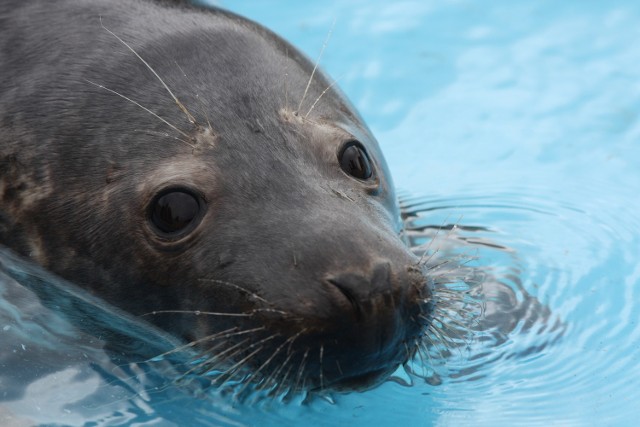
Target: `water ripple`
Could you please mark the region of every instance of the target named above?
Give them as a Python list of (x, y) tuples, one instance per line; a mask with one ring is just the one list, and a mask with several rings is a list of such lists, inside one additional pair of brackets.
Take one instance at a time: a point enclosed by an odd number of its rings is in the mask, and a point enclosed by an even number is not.
[[(504, 341), (481, 340), (479, 344), (469, 349), (468, 357), (458, 359), (453, 365), (460, 374), (447, 385), (446, 391), (436, 390), (437, 402), (446, 408), (439, 420), (445, 424), (462, 422), (464, 411), (472, 411), (474, 422), (509, 420), (521, 420), (522, 425), (546, 425), (552, 420), (567, 425), (591, 424), (594, 419), (618, 420), (629, 419), (634, 410), (628, 403), (640, 396), (634, 381), (629, 381), (626, 372), (634, 372), (639, 359), (640, 335), (638, 299), (640, 288), (640, 269), (635, 261), (640, 235), (640, 224), (632, 206), (619, 205), (620, 195), (629, 189), (577, 188), (570, 192), (537, 187), (507, 187), (507, 192), (495, 188), (469, 188), (465, 194), (449, 197), (436, 195), (428, 198), (405, 198), (408, 230), (449, 229), (456, 225), (455, 241), (478, 248), (475, 267), (492, 272), (490, 277), (513, 290), (518, 305), (529, 299), (535, 300), (541, 313), (534, 325), (521, 318), (513, 328), (506, 328)], [(500, 408), (501, 414), (483, 417), (487, 408)], [(455, 403), (448, 400), (451, 395), (456, 395)]]

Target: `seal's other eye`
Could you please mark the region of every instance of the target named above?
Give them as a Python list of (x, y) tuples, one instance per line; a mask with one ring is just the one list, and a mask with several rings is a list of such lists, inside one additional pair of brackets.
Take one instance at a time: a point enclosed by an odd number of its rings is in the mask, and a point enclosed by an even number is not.
[(357, 141), (349, 141), (343, 148), (338, 157), (342, 170), (346, 173), (356, 178), (364, 180), (371, 178), (372, 174), (372, 169), (370, 160), (363, 146)]
[(175, 235), (188, 230), (190, 226), (199, 216), (202, 205), (200, 198), (188, 190), (176, 189), (162, 193), (154, 199), (150, 207), (150, 220), (157, 230), (166, 234)]

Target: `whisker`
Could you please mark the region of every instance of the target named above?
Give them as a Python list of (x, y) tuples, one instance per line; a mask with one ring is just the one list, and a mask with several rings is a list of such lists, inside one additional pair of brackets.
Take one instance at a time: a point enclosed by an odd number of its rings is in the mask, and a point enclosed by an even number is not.
[(270, 387), (271, 384), (277, 384), (277, 380), (275, 379), (280, 372), (284, 367), (292, 355), (289, 355), (282, 364), (281, 364), (267, 376), (263, 378), (262, 383), (257, 386), (255, 390), (263, 390)]
[[(438, 326), (433, 323), (432, 322), (428, 328), (428, 331), (435, 335), (440, 341), (443, 344), (450, 344), (454, 345), (458, 343), (450, 337), (442, 332)], [(448, 346), (446, 346), (448, 350), (452, 350), (452, 348), (447, 345)]]
[(403, 343), (405, 350), (405, 351), (407, 355), (407, 359), (410, 359), (412, 357), (412, 353), (407, 342), (405, 340)]
[(306, 362), (309, 352), (309, 348), (307, 348), (300, 363), (296, 382), (294, 386), (294, 390), (298, 390), (298, 386), (299, 384), (305, 368), (306, 366)]
[(190, 374), (199, 370), (204, 367), (211, 367), (207, 370), (210, 371), (213, 369), (211, 366), (216, 366), (212, 363), (217, 359), (219, 359), (221, 363), (231, 358), (242, 351), (244, 349), (238, 348), (250, 340), (247, 338), (221, 352), (208, 358), (203, 361), (196, 364), (190, 369), (180, 376), (184, 378)]
[[(209, 119), (208, 113), (206, 108), (202, 100), (197, 92), (195, 96), (198, 101), (201, 107), (201, 111), (203, 115), (204, 115), (208, 125), (208, 129), (213, 133), (213, 128)], [(186, 79), (192, 82), (191, 80), (183, 69), (178, 63), (177, 61), (173, 61), (183, 75), (185, 79)]]
[(240, 373), (240, 368), (248, 361), (265, 348), (263, 345), (264, 343), (273, 339), (280, 334), (274, 334), (270, 336), (249, 345), (245, 350), (249, 350), (254, 347), (258, 346), (258, 348), (226, 370), (226, 371), (216, 378), (212, 383), (213, 384), (217, 383), (221, 378), (226, 378), (220, 384), (230, 381), (239, 371)]
[(199, 281), (210, 282), (228, 286), (236, 289), (246, 293), (255, 298), (267, 304), (272, 305), (270, 302), (261, 297), (257, 294), (251, 291), (236, 284), (230, 282), (214, 279), (206, 279), (202, 278), (204, 279), (199, 279)]
[[(250, 338), (247, 338), (219, 353), (215, 354), (210, 357), (195, 364), (193, 368), (182, 375), (185, 376), (194, 371), (204, 368), (203, 374), (210, 372), (222, 364), (246, 350), (241, 346), (249, 341)], [(257, 343), (252, 344), (247, 348), (251, 348), (265, 341), (266, 340), (262, 340)], [(207, 351), (209, 353), (221, 346), (218, 344)], [(225, 342), (220, 343), (225, 344)]]
[[(280, 394), (285, 392), (284, 388), (286, 388), (287, 379), (292, 371), (293, 367), (293, 364), (290, 364), (289, 367), (286, 372), (282, 379), (279, 381), (280, 383), (277, 388), (274, 394), (276, 396), (280, 395)], [(290, 354), (286, 360), (285, 361), (285, 362), (290, 359), (293, 355), (294, 354)]]
[[(423, 255), (423, 257), (427, 254), (433, 243), (437, 238), (442, 229), (448, 220), (448, 219), (450, 215), (447, 215), (443, 222), (438, 228), (435, 234), (431, 239), (428, 244)], [(423, 259), (421, 256), (421, 258), (418, 262), (418, 264), (422, 264), (423, 263)]]
[[(264, 365), (264, 366), (272, 360), (281, 350), (284, 346), (288, 344), (287, 356), (281, 366), (276, 370), (266, 379), (262, 386), (258, 387), (258, 389), (262, 389), (267, 388), (269, 384), (270, 378), (277, 378), (280, 372), (287, 364), (295, 353), (296, 352), (292, 353), (291, 350), (293, 344), (296, 339), (305, 332), (308, 330), (305, 328), (294, 335), (290, 337), (278, 347), (274, 353)], [(281, 383), (276, 391), (275, 395), (279, 395), (279, 391), (287, 377), (292, 367), (291, 365), (285, 376), (281, 381)]]
[[(435, 249), (426, 259), (425, 257), (428, 253), (428, 247), (423, 253), (417, 264), (418, 266), (425, 265), (431, 261), (439, 252), (440, 248)], [(435, 240), (435, 236), (430, 242), (430, 244)]]
[(231, 333), (227, 333), (223, 335), (218, 334), (214, 334), (199, 340), (197, 341), (199, 342), (212, 337), (217, 339), (218, 338), (222, 338), (226, 339), (238, 336), (243, 335), (249, 334), (266, 330), (266, 326), (262, 326), (251, 329), (243, 330)]
[[(422, 348), (418, 345), (417, 353), (420, 360), (420, 365), (422, 369), (423, 377), (426, 377), (426, 366), (424, 358), (422, 352), (423, 354)], [(435, 366), (432, 359), (431, 360), (431, 356), (427, 351), (426, 354), (429, 360), (429, 363), (432, 368), (435, 367)]]
[(285, 48), (285, 52), (286, 60), (285, 65), (284, 82), (285, 104), (285, 110), (287, 110), (287, 112), (289, 108), (288, 99), (288, 71), (289, 61), (288, 48)]
[(259, 368), (254, 371), (246, 381), (245, 386), (240, 390), (239, 395), (243, 392), (253, 379), (258, 375), (261, 370), (269, 364), (284, 347), (287, 343), (296, 339), (300, 335), (296, 335), (289, 338), (277, 347), (273, 353)]
[(293, 341), (299, 337), (301, 335), (308, 331), (308, 328), (304, 328), (296, 334), (294, 340), (292, 340), (289, 344), (288, 351), (287, 349), (287, 354), (291, 354), (292, 344), (293, 346)]
[[(215, 355), (215, 352), (219, 349), (225, 346), (228, 343), (225, 341), (221, 341), (216, 344), (206, 349), (203, 354), (208, 355)], [(211, 360), (211, 356), (207, 359), (203, 360), (203, 362), (206, 362), (207, 360)], [(202, 363), (198, 362), (197, 365), (202, 367)]]
[(306, 119), (310, 114), (317, 104), (327, 91), (328, 91), (344, 76), (341, 76), (336, 79), (319, 95), (315, 101), (311, 106), (304, 117)]
[[(312, 124), (316, 126), (320, 127), (324, 126), (322, 124), (309, 118), (305, 117), (304, 116), (304, 121), (308, 123)], [(304, 137), (304, 134), (303, 134), (292, 129), (292, 131), (293, 131)]]
[(316, 61), (308, 82), (304, 92), (297, 109), (296, 114), (300, 111), (309, 89), (318, 66), (323, 55), (325, 49), (330, 39), (335, 26), (336, 20), (334, 20), (328, 34), (322, 47), (319, 55)]
[(460, 300), (460, 297), (465, 295), (465, 294), (469, 292), (469, 290), (464, 290), (450, 289), (443, 286), (441, 287), (436, 287), (434, 290), (434, 296), (438, 296), (445, 295), (448, 297), (453, 297), (452, 300), (457, 301), (455, 300)]
[(146, 133), (147, 134), (162, 137), (166, 137), (171, 138), (186, 144), (190, 146), (190, 148), (194, 146), (189, 142), (170, 134), (166, 132), (161, 132), (150, 130), (134, 129), (134, 132)]
[[(160, 116), (146, 107), (126, 96), (117, 92), (117, 91), (111, 89), (87, 79), (85, 81), (101, 89), (105, 90), (122, 98), (128, 101), (142, 109), (155, 117), (160, 120), (167, 125), (187, 138), (190, 139), (189, 135), (184, 132)], [(191, 148), (195, 148), (193, 144), (187, 143)]]
[[(458, 310), (451, 309), (453, 310), (434, 310), (433, 316), (439, 319), (442, 318), (448, 319), (450, 322), (463, 329), (466, 329), (466, 325), (463, 324), (458, 320), (449, 314), (453, 312), (453, 314), (457, 315), (464, 318), (466, 320), (468, 320), (468, 317), (473, 317), (476, 313), (472, 311), (468, 310), (462, 313)], [(464, 314), (464, 317), (459, 315)]]
[[(447, 356), (440, 347), (442, 346), (447, 350), (449, 350), (447, 343), (442, 341), (436, 334), (434, 334), (439, 341), (440, 345), (436, 344), (428, 333), (426, 333), (421, 336), (429, 342), (431, 348), (435, 350), (440, 356), (444, 360)], [(432, 329), (430, 326), (426, 331), (433, 333)], [(431, 357), (429, 357), (433, 367), (434, 365)], [(427, 348), (427, 354), (429, 355), (429, 352)]]
[(196, 94), (195, 96), (199, 103), (201, 107), (202, 113), (205, 117), (208, 127), (209, 130), (213, 133), (214, 131), (209, 118), (207, 109), (199, 94)]
[[(212, 381), (212, 385), (216, 384), (220, 385), (231, 380), (237, 373), (241, 371), (241, 367), (258, 353), (265, 348), (261, 346), (232, 366), (219, 376)], [(225, 379), (221, 383), (217, 383), (223, 378)]]
[[(436, 248), (433, 253), (429, 255), (429, 251), (434, 242), (437, 240), (440, 233), (445, 227), (445, 223), (446, 225), (451, 214), (448, 214), (441, 225), (437, 229), (435, 234), (431, 238), (429, 242), (424, 244), (411, 247), (412, 252), (418, 252), (424, 249), (421, 249), (426, 246), (421, 257), (418, 262), (418, 265), (425, 265), (439, 252), (440, 248)], [(461, 214), (457, 221), (451, 226), (447, 227), (448, 231), (444, 238), (450, 237), (458, 228), (458, 226), (462, 220), (463, 216)]]
[(324, 344), (322, 344), (321, 343), (319, 352), (320, 352), (319, 356), (320, 366), (320, 389), (321, 391), (324, 389), (324, 385), (323, 366), (323, 358), (324, 348)]
[[(230, 338), (253, 333), (262, 331), (266, 329), (265, 326), (247, 330), (232, 332), (228, 332), (239, 329), (235, 327), (228, 330), (218, 333), (209, 335), (191, 342), (187, 345), (191, 347), (206, 341), (214, 341), (220, 339), (228, 340)], [(219, 347), (219, 345), (215, 346), (205, 350), (208, 354)], [(221, 344), (226, 344), (226, 341), (222, 341)]]
[(440, 267), (448, 265), (453, 263), (455, 261), (451, 259), (447, 259), (439, 263), (432, 265), (431, 264), (428, 268), (428, 271), (433, 271), (439, 269)]
[(249, 317), (253, 316), (253, 313), (232, 313), (214, 312), (195, 310), (158, 310), (140, 315), (142, 317), (153, 315), (164, 314), (192, 314), (196, 316), (202, 315), (206, 315), (226, 317)]
[(168, 92), (181, 110), (186, 115), (189, 122), (194, 125), (196, 124), (196, 120), (179, 100), (164, 81), (148, 63), (127, 43), (121, 38), (112, 31), (105, 27), (102, 20), (102, 16), (100, 16), (100, 24), (104, 30), (105, 30), (113, 36), (133, 53), (156, 77)]
[[(256, 308), (258, 309), (253, 309), (250, 314), (260, 313), (258, 312), (273, 313), (280, 314), (284, 316), (290, 315), (291, 313), (276, 309), (270, 308)], [(300, 318), (293, 318), (296, 319), (302, 319)]]
[[(462, 337), (456, 332), (450, 328), (447, 328), (445, 324), (445, 323), (440, 322), (442, 323), (442, 328), (437, 327), (444, 332), (446, 330), (447, 334), (445, 334), (446, 338), (451, 342), (455, 344), (459, 344), (448, 335), (451, 334), (460, 341), (466, 343), (464, 344), (468, 344), (467, 339)], [(422, 315), (418, 316), (421, 317), (426, 320), (430, 320), (428, 318)], [(451, 318), (449, 320), (453, 322)], [(465, 326), (461, 326), (462, 329)]]
[[(186, 349), (193, 347), (203, 340), (210, 339), (211, 335), (205, 338), (190, 342), (181, 346), (179, 346), (171, 350), (149, 359), (149, 361), (158, 361), (162, 359), (167, 356)], [(227, 330), (221, 332), (218, 334), (223, 334), (238, 329), (236, 326)]]
[(444, 308), (439, 308), (433, 311), (433, 317), (439, 318), (441, 317), (450, 318), (453, 320), (451, 316), (447, 313), (453, 312), (454, 314), (466, 316), (465, 319), (474, 317), (480, 314), (473, 310), (462, 307), (458, 308), (446, 307)]

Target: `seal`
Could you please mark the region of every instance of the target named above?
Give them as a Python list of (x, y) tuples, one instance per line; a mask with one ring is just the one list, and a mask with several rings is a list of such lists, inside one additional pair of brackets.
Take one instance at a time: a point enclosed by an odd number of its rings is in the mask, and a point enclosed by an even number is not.
[(377, 141), (347, 99), (320, 70), (294, 47), (258, 24), (220, 9), (204, 9), (177, 2), (142, 0), (59, 0), (54, 5), (44, 0), (4, 0), (0, 6), (0, 242), (117, 307), (145, 319), (197, 348), (204, 356), (194, 370), (203, 373), (219, 372), (219, 384), (230, 384), (234, 379), (276, 390), (363, 389), (375, 386), (419, 350), (431, 317), (431, 285), (424, 268), (402, 239), (402, 224), (390, 175)]

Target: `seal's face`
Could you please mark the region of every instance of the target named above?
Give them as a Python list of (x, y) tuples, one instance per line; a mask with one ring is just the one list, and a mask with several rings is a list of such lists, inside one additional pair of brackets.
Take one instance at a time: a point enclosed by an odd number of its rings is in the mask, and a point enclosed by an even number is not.
[[(389, 373), (408, 357), (408, 350), (421, 333), (420, 320), (426, 295), (425, 278), (414, 270), (415, 261), (398, 236), (395, 220), (397, 214), (380, 159), (352, 134), (291, 118), (289, 124), (275, 112), (280, 127), (299, 130), (272, 137), (284, 145), (289, 137), (292, 153), (278, 156), (268, 137), (248, 135), (246, 140), (219, 138), (208, 154), (186, 154), (182, 162), (174, 158), (156, 167), (154, 179), (138, 185), (138, 225), (145, 238), (131, 255), (139, 258), (139, 266), (155, 277), (149, 277), (150, 295), (170, 289), (177, 297), (160, 308), (154, 300), (144, 307), (136, 302), (138, 313), (167, 310), (186, 310), (186, 314), (158, 313), (151, 319), (206, 349), (224, 350), (240, 344), (234, 362), (248, 357), (246, 364), (254, 370), (264, 366), (265, 374), (281, 368), (281, 379), (289, 368), (294, 375), (302, 368), (307, 387), (336, 386), (362, 387)], [(310, 153), (297, 148), (307, 125), (314, 130), (303, 143), (313, 148)], [(233, 146), (246, 145), (249, 138), (262, 147), (254, 151), (234, 150)]]
[[(101, 46), (103, 56), (62, 81), (74, 96), (66, 111), (41, 120), (33, 134), (55, 154), (33, 165), (57, 187), (28, 205), (26, 196), (15, 199), (7, 210), (22, 217), (27, 233), (4, 237), (5, 242), (32, 256), (52, 270), (132, 312), (197, 345), (209, 357), (201, 370), (221, 370), (223, 381), (245, 369), (253, 380), (299, 388), (365, 388), (377, 383), (412, 355), (428, 317), (429, 286), (416, 261), (400, 237), (401, 227), (391, 180), (377, 143), (343, 96), (305, 59), (283, 41), (248, 22), (220, 13), (198, 18), (194, 29), (151, 36), (144, 28), (130, 36), (146, 64), (103, 28), (91, 46)], [(129, 23), (119, 31), (131, 33)]]

